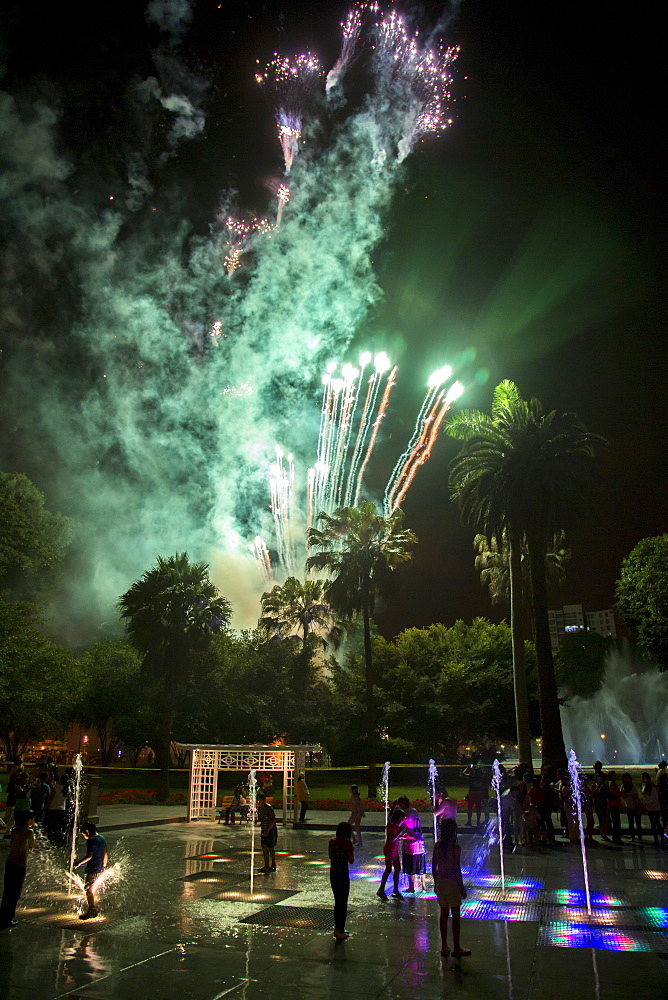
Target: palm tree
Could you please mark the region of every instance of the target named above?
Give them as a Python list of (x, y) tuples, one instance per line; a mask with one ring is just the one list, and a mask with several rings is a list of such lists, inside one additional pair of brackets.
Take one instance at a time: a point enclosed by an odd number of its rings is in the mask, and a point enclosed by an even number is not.
[(464, 446), (450, 466), (450, 488), (465, 521), (491, 538), (502, 539), (505, 533), (508, 540), (516, 706), (518, 716), (518, 744), (526, 739), (519, 730), (525, 728), (526, 680), (522, 660), (524, 641), (521, 626), (522, 590), (521, 554), (523, 544), (527, 547), (531, 588), (531, 601), (539, 685), (543, 762), (560, 767), (566, 760), (549, 632), (547, 609), (546, 558), (548, 542), (556, 532), (567, 529), (584, 510), (591, 487), (596, 448), (606, 444), (605, 439), (588, 431), (575, 415), (556, 411), (545, 412), (537, 399), (523, 400), (516, 385), (506, 379), (494, 389), (491, 416), (476, 410), (460, 411), (447, 422), (446, 433), (464, 441)]
[[(504, 531), (500, 542), (494, 537), (488, 539), (486, 535), (478, 533), (474, 536), (473, 545), (476, 551), (475, 566), (480, 574), (481, 582), (487, 586), (492, 604), (501, 604), (510, 600), (510, 562), (507, 535)], [(565, 578), (566, 572), (565, 567), (571, 556), (571, 549), (564, 548), (565, 534), (563, 531), (554, 535), (546, 555), (546, 578), (552, 583), (561, 583)], [(525, 543), (521, 550), (522, 581), (525, 600), (531, 601), (528, 552)]]
[(126, 619), (129, 641), (143, 657), (142, 668), (148, 678), (159, 716), (159, 737), (156, 755), (160, 769), (157, 798), (164, 800), (169, 793), (170, 744), (177, 698), (192, 675), (194, 653), (207, 647), (213, 634), (226, 626), (231, 618), (231, 606), (209, 579), (208, 566), (204, 563), (191, 563), (186, 552), (168, 557), (158, 557), (155, 567), (145, 573), (118, 601), (121, 618)]
[(418, 541), (412, 531), (402, 529), (403, 512), (399, 509), (387, 517), (377, 513), (374, 504), (367, 501), (356, 507), (338, 508), (332, 515), (322, 512), (317, 519), (323, 528), (308, 529), (308, 545), (317, 552), (307, 560), (307, 570), (315, 569), (326, 572), (330, 578), (326, 593), (332, 607), (346, 620), (360, 613), (363, 619), (365, 663), (366, 721), (369, 760), (368, 783), (368, 797), (376, 798), (376, 733), (370, 621), (377, 597), (387, 592), (394, 570), (412, 557), (409, 549)]
[(303, 583), (294, 577), (288, 577), (283, 586), (276, 584), (271, 591), (263, 593), (261, 601), (262, 615), (259, 621), (259, 626), (279, 636), (288, 636), (300, 631), (302, 638), (302, 651), (306, 651), (309, 637), (314, 634), (325, 649), (330, 641), (336, 648), (339, 644), (343, 633), (342, 625), (337, 621), (327, 601), (324, 582), (320, 580), (307, 580)]

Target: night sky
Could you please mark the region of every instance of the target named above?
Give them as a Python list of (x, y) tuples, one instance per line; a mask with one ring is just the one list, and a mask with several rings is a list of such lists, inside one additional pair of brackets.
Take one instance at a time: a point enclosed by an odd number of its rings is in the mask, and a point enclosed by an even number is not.
[[(422, 142), (411, 157), (385, 223), (385, 236), (371, 255), (383, 297), (368, 313), (351, 345), (350, 356), (367, 347), (386, 350), (401, 365), (400, 381), (368, 481), (379, 492), (406, 441), (429, 373), (441, 364), (467, 358), (467, 372), (485, 384), (471, 383), (462, 405), (488, 408), (493, 386), (506, 377), (550, 408), (572, 410), (611, 443), (587, 521), (567, 540), (574, 552), (565, 584), (552, 596), (553, 604), (580, 602), (593, 611), (611, 606), (621, 560), (640, 539), (666, 530), (665, 274), (661, 273), (665, 211), (664, 168), (653, 64), (645, 43), (659, 32), (658, 11), (646, 6), (641, 23), (625, 8), (597, 3), (567, 7), (524, 2), (491, 3), (465, 0), (447, 26), (446, 41), (461, 46), (455, 85), (455, 122), (443, 136)], [(197, 2), (182, 44), (170, 47), (155, 25), (146, 24), (144, 3), (49, 4), (8, 1), (2, 16), (4, 79), (0, 86), (27, 119), (37, 106), (58, 107), (57, 150), (71, 165), (70, 194), (105, 213), (111, 197), (119, 198), (133, 162), (133, 140), (153, 141), (147, 124), (122, 106), (129, 87), (161, 70), (175, 79), (187, 66), (189, 95), (197, 94), (207, 120), (202, 131), (164, 155), (164, 143), (144, 179), (152, 186), (121, 232), (151, 226), (151, 212), (173, 197), (177, 219), (204, 238), (223, 190), (235, 187), (241, 204), (262, 213), (271, 199), (265, 181), (280, 174), (280, 152), (270, 111), (254, 81), (255, 60), (311, 49), (329, 69), (339, 53), (339, 23), (349, 11), (346, 3)], [(504, 612), (491, 608), (473, 566), (472, 538), (447, 496), (447, 467), (458, 443), (442, 437), (404, 502), (405, 520), (421, 540), (412, 563), (402, 573), (396, 594), (378, 613), (383, 632), (483, 614), (498, 619)], [(73, 310), (74, 290), (63, 274), (42, 297), (6, 288), (2, 298), (2, 380), (29, 338), (42, 360), (36, 393), (45, 382), (43, 358), (49, 356), (54, 380), (65, 383), (82, 362), (73, 347), (49, 332), (54, 317)], [(45, 433), (19, 413), (15, 391), (2, 404), (3, 467), (28, 473), (46, 493), (49, 504), (77, 518), (76, 482), (68, 495), (53, 463), (44, 460)], [(406, 7), (426, 32), (443, 16), (441, 3)], [(75, 577), (81, 564), (72, 555), (67, 574)], [(319, 407), (319, 386), (313, 385), (313, 412)]]

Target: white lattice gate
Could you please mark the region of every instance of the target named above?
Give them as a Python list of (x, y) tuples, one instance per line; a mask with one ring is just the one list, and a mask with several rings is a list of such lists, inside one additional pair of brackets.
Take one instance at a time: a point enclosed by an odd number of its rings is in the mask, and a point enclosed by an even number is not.
[(269, 745), (247, 746), (233, 746), (178, 744), (180, 748), (190, 751), (190, 772), (188, 810), (188, 820), (215, 819), (219, 771), (250, 772), (251, 768), (257, 771), (283, 771), (283, 824), (287, 825), (289, 816), (297, 820), (298, 805), (294, 798), (294, 789), (298, 774), (305, 769), (306, 753), (320, 751), (321, 747), (314, 745), (278, 746)]

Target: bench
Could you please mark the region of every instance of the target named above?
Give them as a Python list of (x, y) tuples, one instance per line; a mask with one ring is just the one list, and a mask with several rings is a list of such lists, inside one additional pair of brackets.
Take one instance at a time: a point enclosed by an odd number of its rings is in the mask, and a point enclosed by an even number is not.
[[(231, 806), (233, 799), (232, 795), (222, 796), (218, 820), (219, 825), (224, 818), (226, 810)], [(240, 823), (243, 819), (248, 823), (250, 819), (250, 806), (246, 806), (238, 811), (240, 818)], [(234, 813), (231, 819), (234, 820)]]

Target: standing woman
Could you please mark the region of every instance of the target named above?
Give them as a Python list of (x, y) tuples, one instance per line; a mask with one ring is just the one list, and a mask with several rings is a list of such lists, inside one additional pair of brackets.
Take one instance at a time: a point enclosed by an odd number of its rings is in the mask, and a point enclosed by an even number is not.
[(393, 809), (386, 828), (386, 838), (384, 847), (385, 867), (377, 894), (382, 899), (386, 899), (385, 887), (390, 874), (393, 869), (394, 873), (393, 879), (394, 885), (393, 897), (402, 899), (402, 895), (399, 889), (399, 883), (401, 868), (400, 841), (401, 823), (405, 815), (401, 809)]
[(620, 795), (620, 790), (616, 780), (616, 771), (608, 771), (608, 811), (612, 832), (612, 842), (618, 845), (622, 845), (621, 826), (621, 813), (624, 808), (624, 803)]
[(453, 819), (444, 819), (441, 824), (441, 836), (435, 845), (432, 863), (432, 870), (437, 898), (440, 908), (441, 956), (446, 957), (450, 955), (447, 943), (448, 919), (450, 910), (452, 911), (453, 957), (459, 958), (471, 955), (471, 951), (460, 948), (460, 913), (461, 901), (466, 898), (460, 866), (461, 849), (457, 841), (457, 825)]
[(300, 809), (299, 822), (304, 823), (310, 799), (310, 793), (305, 778), (305, 773), (300, 771), (295, 790), (296, 799), (300, 804)]
[(400, 825), (401, 835), (403, 846), (403, 870), (408, 877), (410, 894), (415, 892), (415, 877), (419, 878), (422, 889), (426, 889), (425, 872), (425, 849), (419, 814), (411, 805), (407, 797), (403, 796), (397, 800), (398, 807), (404, 811), (405, 815)]
[(638, 839), (642, 841), (642, 814), (646, 811), (645, 806), (637, 789), (633, 783), (631, 773), (627, 772), (622, 775), (622, 783), (620, 789), (620, 795), (625, 805), (628, 823), (628, 834), (633, 841), (637, 830)]
[(354, 860), (353, 846), (351, 841), (352, 829), (350, 823), (342, 822), (336, 827), (336, 837), (329, 840), (330, 876), (330, 882), (334, 897), (334, 937), (338, 943), (348, 937), (345, 931), (350, 884), (349, 866)]

